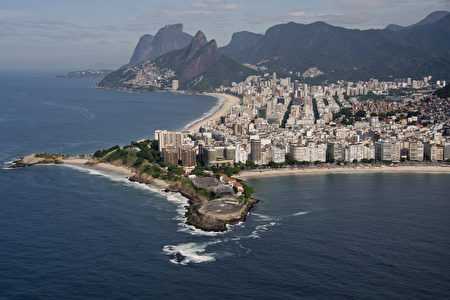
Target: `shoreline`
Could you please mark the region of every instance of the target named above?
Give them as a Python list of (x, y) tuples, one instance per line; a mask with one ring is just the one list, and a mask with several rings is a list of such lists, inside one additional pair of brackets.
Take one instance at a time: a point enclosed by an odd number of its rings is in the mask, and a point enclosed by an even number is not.
[(213, 121), (218, 122), (222, 116), (226, 116), (230, 111), (232, 107), (240, 103), (240, 99), (238, 97), (222, 93), (204, 93), (200, 95), (204, 95), (211, 96), (217, 98), (219, 103), (223, 99), (222, 104), (214, 111), (210, 114), (200, 119), (188, 124), (184, 127), (186, 131), (195, 132), (199, 130), (201, 126), (207, 125), (209, 122)]
[[(135, 171), (127, 166), (121, 165), (116, 165), (109, 163), (97, 163), (90, 165), (85, 163), (89, 163), (90, 159), (84, 158), (67, 158), (63, 160), (63, 165), (76, 166), (88, 169), (104, 171), (126, 176), (130, 178), (136, 175)], [(151, 182), (144, 182), (148, 185), (158, 189), (165, 189), (169, 186), (165, 181), (154, 178)]]
[[(217, 104), (210, 109), (214, 109), (212, 112), (208, 111), (203, 114), (207, 114), (185, 125), (181, 130), (186, 131), (195, 132), (199, 130), (201, 126), (207, 125), (210, 121), (219, 121), (222, 116), (226, 116), (230, 111), (231, 107), (240, 103), (240, 99), (235, 96), (223, 93), (215, 93), (211, 92), (203, 93), (191, 93), (187, 91), (181, 90), (174, 91), (170, 90), (144, 91), (126, 88), (111, 88), (99, 87), (94, 85), (93, 88), (104, 89), (109, 89), (114, 90), (120, 92), (162, 92), (184, 94), (199, 95), (203, 95), (210, 96), (216, 98), (218, 102), (223, 101), (220, 106)], [(217, 109), (214, 108), (218, 105)]]
[(336, 174), (358, 174), (381, 173), (404, 173), (427, 174), (450, 174), (450, 166), (391, 166), (375, 167), (354, 167), (319, 168), (297, 169), (294, 168), (290, 169), (269, 169), (265, 170), (243, 171), (234, 177), (242, 179), (249, 179), (273, 177), (304, 175)]

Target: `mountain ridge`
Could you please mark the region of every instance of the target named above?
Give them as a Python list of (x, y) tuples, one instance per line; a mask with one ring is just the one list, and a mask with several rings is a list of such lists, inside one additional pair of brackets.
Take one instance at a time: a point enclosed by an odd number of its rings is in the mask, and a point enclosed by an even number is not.
[(409, 29), (429, 24), (435, 23), (442, 19), (450, 14), (450, 12), (446, 11), (436, 11), (432, 13), (431, 13), (426, 17), (420, 21), (416, 23), (409, 26), (403, 26), (395, 24), (390, 24), (384, 28), (387, 30), (393, 30), (395, 31)]
[(368, 79), (375, 77), (380, 79), (414, 77), (422, 77), (426, 75), (430, 75), (448, 79), (450, 67), (450, 51), (448, 46), (450, 42), (450, 15), (435, 22), (400, 31), (373, 29), (368, 30), (348, 29), (319, 22), (305, 25), (291, 22), (270, 27), (256, 44), (243, 50), (231, 51), (228, 55), (239, 62), (268, 67), (271, 71), (285, 72), (290, 71), (302, 72), (312, 67), (318, 66), (330, 80), (344, 79), (349, 80)]
[[(215, 39), (207, 41), (206, 37), (202, 31), (198, 31), (189, 45), (184, 48), (168, 52), (150, 61), (148, 60), (144, 61), (139, 64), (122, 68), (113, 72), (103, 79), (96, 87), (103, 88), (110, 88), (148, 90), (152, 90), (166, 88), (172, 84), (172, 80), (179, 80), (179, 85), (181, 89), (194, 91), (203, 91), (212, 90), (222, 85), (228, 85), (235, 81), (237, 82), (245, 80), (248, 76), (257, 72), (242, 65), (235, 61), (220, 54)], [(161, 82), (155, 84), (159, 79)], [(160, 78), (165, 78), (161, 81)]]

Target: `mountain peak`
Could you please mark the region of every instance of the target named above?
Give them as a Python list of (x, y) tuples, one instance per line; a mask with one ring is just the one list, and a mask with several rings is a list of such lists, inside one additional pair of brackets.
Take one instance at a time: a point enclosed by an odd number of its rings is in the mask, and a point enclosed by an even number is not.
[(192, 36), (183, 32), (183, 24), (171, 24), (159, 29), (157, 33), (154, 37), (149, 34), (146, 34), (141, 37), (130, 60), (130, 64), (134, 65), (146, 60), (150, 60), (170, 51), (177, 50), (188, 46), (192, 39)]
[(194, 57), (194, 55), (208, 43), (206, 37), (202, 31), (198, 31), (192, 40), (190, 45), (187, 50), (187, 58), (188, 60), (193, 57)]
[(204, 45), (208, 42), (207, 41), (205, 34), (201, 31), (199, 30), (194, 37), (192, 43), (199, 43)]
[(179, 23), (177, 24), (167, 25), (159, 30), (157, 34), (156, 35), (169, 32), (182, 32), (183, 30), (183, 24)]

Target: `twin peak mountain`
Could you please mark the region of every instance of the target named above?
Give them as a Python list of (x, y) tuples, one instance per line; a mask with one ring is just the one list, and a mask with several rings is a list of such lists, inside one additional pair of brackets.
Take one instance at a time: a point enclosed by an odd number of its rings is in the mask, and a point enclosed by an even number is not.
[[(202, 31), (198, 31), (194, 37), (183, 32), (183, 24), (167, 25), (158, 31), (155, 36), (145, 35), (141, 37), (130, 60), (129, 64), (105, 77), (97, 86), (109, 88), (140, 89), (138, 85), (143, 85), (150, 90), (156, 90), (166, 86), (170, 86), (173, 79), (178, 79), (181, 88), (196, 91), (211, 90), (221, 85), (228, 85), (235, 81), (241, 81), (251, 74), (252, 70), (231, 59), (220, 54), (215, 40), (207, 41), (206, 37)], [(144, 76), (148, 76), (145, 80), (151, 81), (155, 78), (164, 78), (160, 85), (155, 82), (146, 82), (149, 84), (142, 84), (138, 79)]]

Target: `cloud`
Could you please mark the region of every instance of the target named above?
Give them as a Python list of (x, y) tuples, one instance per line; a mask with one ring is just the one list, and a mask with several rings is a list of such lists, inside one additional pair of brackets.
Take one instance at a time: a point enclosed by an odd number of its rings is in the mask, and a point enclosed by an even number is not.
[(228, 1), (226, 0), (199, 0), (201, 1), (197, 1), (190, 3), (190, 6), (198, 8), (211, 9), (215, 10), (219, 9), (230, 10), (238, 10), (242, 9), (241, 7), (236, 4), (232, 3), (228, 3)]
[(424, 18), (428, 14), (437, 10), (450, 9), (450, 0), (399, 0), (395, 1), (389, 0), (327, 0), (331, 5), (328, 12), (320, 13), (313, 13), (306, 11), (293, 11), (282, 14), (269, 14), (263, 15), (247, 14), (245, 20), (249, 25), (275, 24), (279, 23), (294, 22), (306, 24), (321, 21), (334, 25), (361, 29), (378, 28), (382, 28), (391, 23), (396, 23), (402, 25), (410, 25)]
[[(186, 25), (187, 24), (195, 27), (202, 23), (212, 24), (212, 27), (216, 28), (223, 27), (223, 24), (229, 24), (230, 20), (230, 15), (234, 12), (242, 9), (241, 7), (226, 0), (199, 0), (195, 1), (189, 2), (184, 5), (160, 5), (142, 14), (127, 24), (126, 28), (131, 31), (142, 31), (143, 29), (147, 32), (151, 30), (154, 31), (160, 28), (165, 24), (182, 23)], [(199, 27), (194, 30), (200, 29)]]
[(336, 13), (322, 14), (315, 14), (309, 13), (302, 11), (294, 11), (286, 14), (272, 15), (248, 15), (246, 18), (246, 23), (254, 25), (293, 22), (307, 24), (319, 21), (321, 21), (333, 24), (346, 25), (353, 25), (358, 24), (363, 20), (355, 15), (350, 17), (343, 14)]

